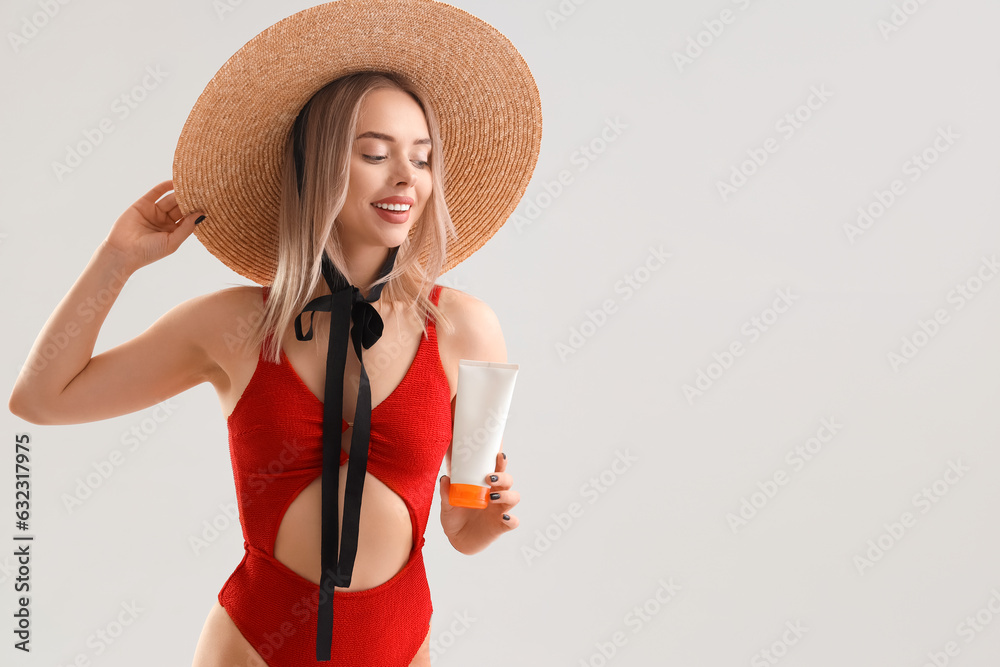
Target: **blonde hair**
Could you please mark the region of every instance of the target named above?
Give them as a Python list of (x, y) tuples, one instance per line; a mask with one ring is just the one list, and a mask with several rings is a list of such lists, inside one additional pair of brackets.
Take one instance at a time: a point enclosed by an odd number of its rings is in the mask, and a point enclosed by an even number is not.
[[(424, 323), (422, 335), (426, 335), (426, 318), (430, 315), (436, 323), (453, 330), (453, 325), (427, 297), (445, 263), (448, 238), (458, 238), (445, 202), (444, 189), (443, 153), (437, 119), (418, 84), (399, 74), (387, 72), (359, 72), (337, 79), (318, 91), (302, 108), (286, 143), (282, 173), (280, 210), (277, 223), (279, 260), (262, 316), (250, 325), (246, 340), (251, 349), (258, 349), (270, 333), (273, 346), (263, 352), (266, 360), (280, 364), (280, 349), (288, 327), (305, 306), (322, 279), (321, 266), (323, 250), (350, 284), (356, 284), (348, 272), (340, 239), (342, 228), (336, 219), (346, 202), (352, 149), (362, 102), (370, 92), (391, 87), (410, 94), (423, 110), (432, 142), (429, 162), (433, 190), (421, 216), (398, 249), (392, 272), (372, 285), (384, 283), (379, 302), (404, 305)], [(329, 320), (318, 313), (303, 315), (302, 329), (309, 332), (310, 322), (328, 325)], [(297, 173), (295, 161), (296, 138), (301, 140), (302, 174)], [(425, 265), (420, 262), (419, 250), (425, 247), (429, 250)]]

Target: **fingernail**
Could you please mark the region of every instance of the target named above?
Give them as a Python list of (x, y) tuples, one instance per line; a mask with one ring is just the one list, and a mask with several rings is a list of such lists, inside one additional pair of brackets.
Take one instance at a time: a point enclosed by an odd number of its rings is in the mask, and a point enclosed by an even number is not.
[(196, 220), (194, 224), (196, 225), (202, 222), (206, 217), (205, 215), (200, 215)]
[(507, 514), (503, 514), (502, 516), (503, 520), (508, 521), (510, 520), (510, 516)]
[(498, 481), (498, 476), (496, 475), (490, 475), (489, 480), (494, 483)]
[(490, 498), (493, 500), (496, 500), (500, 498), (500, 494), (498, 492), (494, 492), (490, 494)]
[(506, 453), (502, 453), (503, 458), (506, 459), (507, 457)]

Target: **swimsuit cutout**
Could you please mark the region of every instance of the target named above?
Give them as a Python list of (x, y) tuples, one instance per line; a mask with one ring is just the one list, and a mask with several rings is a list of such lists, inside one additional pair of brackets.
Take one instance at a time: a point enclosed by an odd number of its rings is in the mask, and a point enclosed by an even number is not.
[[(413, 363), (392, 393), (371, 410), (371, 431), (367, 471), (401, 498), (409, 511), (413, 545), (407, 561), (396, 575), (371, 589), (336, 592), (331, 661), (316, 662), (316, 638), (319, 585), (299, 575), (274, 557), (273, 549), (281, 519), (297, 495), (322, 472), (323, 403), (311, 392), (292, 367), (282, 349), (280, 365), (263, 359), (263, 344), (255, 372), (228, 419), (230, 453), (246, 554), (217, 596), (239, 630), (271, 667), (319, 664), (335, 666), (402, 667), (409, 665), (428, 633), (433, 609), (422, 554), (424, 534), (441, 464), (452, 439), (451, 390), (440, 359), (434, 321), (429, 317)], [(436, 305), (442, 287), (435, 284), (429, 298)], [(347, 453), (341, 450), (340, 465), (347, 463)], [(350, 426), (343, 420), (341, 433)], [(262, 288), (265, 303), (269, 289)]]

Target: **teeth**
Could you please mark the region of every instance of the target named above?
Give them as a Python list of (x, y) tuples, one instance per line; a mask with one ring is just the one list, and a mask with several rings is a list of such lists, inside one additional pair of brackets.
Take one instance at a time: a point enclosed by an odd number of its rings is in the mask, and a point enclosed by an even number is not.
[(386, 210), (395, 211), (407, 211), (410, 209), (410, 205), (404, 204), (392, 204), (374, 203), (375, 206)]

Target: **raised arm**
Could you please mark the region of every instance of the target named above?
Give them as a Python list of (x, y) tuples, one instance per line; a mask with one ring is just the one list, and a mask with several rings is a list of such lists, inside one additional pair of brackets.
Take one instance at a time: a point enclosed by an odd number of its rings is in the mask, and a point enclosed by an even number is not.
[(171, 180), (157, 185), (122, 214), (91, 258), (86, 268), (49, 318), (35, 342), (9, 397), (10, 412), (35, 424), (74, 424), (110, 418), (149, 407), (208, 379), (216, 367), (200, 341), (210, 323), (202, 316), (208, 297), (197, 297), (175, 307), (138, 337), (92, 358), (96, 339), (110, 309), (128, 278), (138, 269), (172, 253), (193, 231), (196, 213), (181, 218), (173, 193)]

